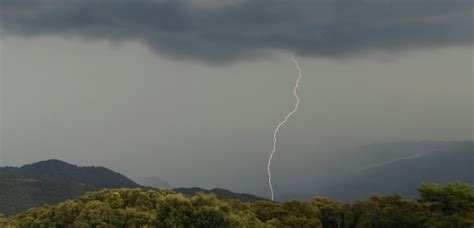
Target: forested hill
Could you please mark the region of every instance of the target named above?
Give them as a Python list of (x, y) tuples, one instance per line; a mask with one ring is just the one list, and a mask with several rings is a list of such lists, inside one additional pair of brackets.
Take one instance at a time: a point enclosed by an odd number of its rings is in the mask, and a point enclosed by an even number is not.
[(56, 204), (68, 199), (73, 199), (87, 192), (107, 188), (135, 188), (142, 187), (123, 175), (103, 167), (81, 167), (58, 160), (48, 160), (17, 167), (6, 167), (0, 168), (0, 213), (7, 214), (15, 214), (21, 212), (30, 208), (40, 206), (44, 204)]
[(33, 207), (37, 207), (46, 204), (56, 204), (68, 199), (76, 198), (89, 191), (99, 190), (98, 189), (81, 183), (68, 181), (51, 181), (17, 175), (11, 174), (0, 173), (0, 214), (10, 215), (19, 213)]
[(104, 167), (81, 167), (64, 162), (64, 161), (52, 159), (52, 160), (41, 161), (32, 164), (28, 164), (18, 168), (0, 168), (1, 173), (2, 169), (11, 173), (34, 178), (51, 181), (68, 181), (77, 182), (98, 188), (118, 188), (123, 187), (130, 188), (141, 187), (139, 185), (125, 176)]
[[(77, 198), (87, 192), (91, 191), (95, 191), (107, 188), (131, 188), (152, 189), (154, 188), (139, 185), (125, 176), (104, 167), (81, 167), (58, 160), (48, 160), (17, 167), (6, 167), (0, 168), (0, 214), (5, 214), (10, 215), (19, 213), (28, 209), (46, 204), (54, 205), (69, 199)], [(181, 192), (186, 195), (192, 196), (198, 193), (214, 193), (218, 198), (225, 199), (238, 199), (244, 201), (262, 200), (262, 198), (247, 194), (236, 193), (223, 189), (215, 189), (209, 190), (198, 188), (179, 188), (174, 191)]]

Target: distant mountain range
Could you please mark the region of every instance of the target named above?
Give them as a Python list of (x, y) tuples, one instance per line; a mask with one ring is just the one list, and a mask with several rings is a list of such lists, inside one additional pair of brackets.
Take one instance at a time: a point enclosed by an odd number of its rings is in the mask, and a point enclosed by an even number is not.
[(352, 201), (364, 198), (374, 194), (380, 194), (384, 195), (388, 194), (399, 193), (408, 198), (413, 198), (417, 196), (416, 187), (422, 183), (438, 183), (443, 184), (456, 181), (468, 183), (474, 183), (474, 144), (471, 142), (462, 142), (454, 144), (452, 142), (449, 147), (444, 144), (439, 150), (427, 151), (418, 150), (399, 158), (393, 158), (366, 166), (354, 171), (354, 173), (343, 178), (329, 185), (319, 189), (318, 193), (325, 196), (338, 200), (345, 201)]
[(138, 177), (134, 178), (131, 178), (139, 184), (145, 186), (147, 186), (155, 188), (163, 188), (170, 189), (172, 188), (170, 184), (164, 180), (154, 177)]
[(209, 194), (210, 193), (216, 195), (218, 198), (223, 199), (238, 199), (241, 201), (246, 202), (250, 202), (260, 200), (267, 200), (250, 194), (232, 192), (228, 190), (219, 188), (215, 188), (210, 190), (194, 187), (195, 188), (174, 188), (173, 191), (181, 193), (187, 196), (192, 196), (198, 193), (205, 193)]
[(350, 202), (368, 197), (374, 194), (387, 194), (400, 193), (405, 197), (412, 198), (417, 196), (416, 188), (419, 184), (435, 182), (441, 184), (457, 181), (468, 183), (474, 183), (474, 142), (470, 141), (421, 141), (419, 142), (406, 142), (376, 143), (360, 147), (348, 152), (341, 152), (331, 164), (327, 180), (320, 181), (309, 184), (306, 188), (280, 195), (277, 199), (283, 201), (295, 199), (302, 200), (308, 200), (316, 195), (328, 197), (335, 200)]
[[(151, 189), (152, 187), (139, 185), (124, 175), (103, 167), (81, 167), (58, 160), (48, 160), (17, 167), (0, 167), (0, 214), (10, 215), (19, 213), (33, 207), (37, 207), (46, 204), (56, 204), (66, 200), (75, 198), (89, 191), (94, 191), (107, 188), (134, 188)], [(172, 190), (188, 195), (193, 195), (200, 192), (207, 193), (214, 193), (218, 198), (225, 199), (239, 199), (243, 201), (264, 200), (264, 199), (248, 194), (241, 194), (222, 189), (215, 189), (209, 190), (198, 188), (180, 188)]]

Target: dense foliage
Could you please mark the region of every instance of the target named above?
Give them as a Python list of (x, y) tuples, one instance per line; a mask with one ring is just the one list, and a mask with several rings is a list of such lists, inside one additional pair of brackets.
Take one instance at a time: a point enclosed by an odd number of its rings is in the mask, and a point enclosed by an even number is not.
[(0, 227), (56, 227), (71, 224), (75, 227), (214, 227), (327, 227), (331, 228), (350, 227), (378, 227), (472, 227), (474, 223), (474, 197), (471, 184), (452, 183), (445, 186), (433, 184), (421, 185), (418, 189), (420, 196), (417, 200), (406, 200), (399, 195), (381, 196), (373, 196), (366, 200), (358, 201), (352, 204), (334, 202), (326, 198), (317, 197), (307, 202), (293, 201), (282, 203), (277, 203), (266, 201), (244, 202), (236, 200), (219, 200), (214, 195), (198, 194), (190, 198), (168, 190), (148, 191), (133, 189), (104, 190), (96, 192), (90, 192), (75, 200), (70, 200), (55, 206), (46, 205), (40, 208), (36, 208), (12, 217), (0, 216)]

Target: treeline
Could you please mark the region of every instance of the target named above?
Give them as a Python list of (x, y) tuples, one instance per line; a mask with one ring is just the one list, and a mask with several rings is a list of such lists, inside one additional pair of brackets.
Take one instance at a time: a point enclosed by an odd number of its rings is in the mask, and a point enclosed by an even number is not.
[(404, 199), (400, 195), (376, 196), (349, 204), (332, 201), (326, 198), (317, 197), (307, 202), (295, 201), (280, 203), (266, 201), (244, 202), (236, 200), (220, 200), (212, 195), (199, 194), (192, 197), (186, 197), (182, 195), (168, 190), (148, 191), (137, 189), (128, 189), (106, 190), (88, 193), (77, 199), (64, 202), (55, 206), (45, 206), (32, 209), (18, 215), (10, 217), (0, 216), (0, 227), (311, 227), (350, 228), (433, 227), (474, 227), (474, 203), (473, 186), (469, 184), (452, 183), (444, 186), (433, 184), (427, 184), (418, 186), (419, 198), (414, 200)]

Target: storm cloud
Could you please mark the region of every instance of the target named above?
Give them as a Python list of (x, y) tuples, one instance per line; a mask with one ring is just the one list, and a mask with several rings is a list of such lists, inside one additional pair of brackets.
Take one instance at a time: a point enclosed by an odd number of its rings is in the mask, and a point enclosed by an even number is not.
[(4, 34), (18, 36), (56, 35), (89, 39), (104, 39), (114, 41), (138, 41), (148, 46), (154, 53), (168, 57), (205, 61), (212, 63), (230, 62), (245, 58), (263, 55), (270, 55), (272, 50), (282, 50), (309, 57), (351, 57), (379, 51), (394, 53), (408, 49), (463, 45), (470, 45), (473, 40), (472, 31), (473, 5), (471, 0), (313, 0), (271, 0), (209, 1), (169, 0), (45, 0), (41, 1), (25, 0), (1, 0), (1, 24)]

